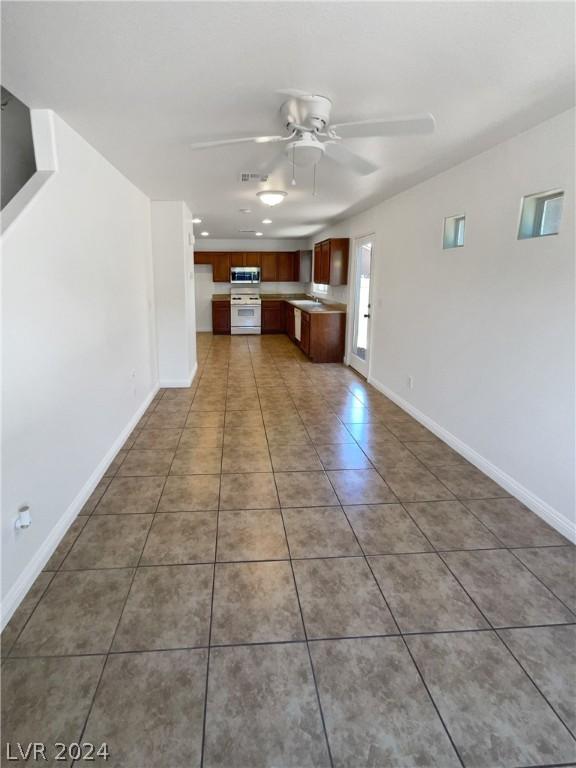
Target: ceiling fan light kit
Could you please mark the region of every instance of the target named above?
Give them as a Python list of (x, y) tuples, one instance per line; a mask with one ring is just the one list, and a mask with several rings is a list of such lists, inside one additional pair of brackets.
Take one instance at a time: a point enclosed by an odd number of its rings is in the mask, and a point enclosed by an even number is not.
[(287, 195), (286, 191), (274, 190), (264, 190), (257, 193), (257, 196), (263, 204), (270, 206), (275, 206), (282, 202)]

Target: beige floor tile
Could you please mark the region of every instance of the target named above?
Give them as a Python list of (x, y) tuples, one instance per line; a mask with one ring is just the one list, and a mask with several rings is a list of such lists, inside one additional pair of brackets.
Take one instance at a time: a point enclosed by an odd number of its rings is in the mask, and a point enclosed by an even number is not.
[(218, 547), (217, 560), (222, 561), (235, 561), (288, 559), (288, 550), (282, 517), (278, 509), (263, 510), (251, 509), (252, 510), (228, 511), (221, 510), (219, 514), (218, 531)]
[(160, 476), (168, 474), (174, 455), (173, 451), (154, 449), (156, 450), (141, 450), (131, 449), (118, 472), (118, 476)]
[(304, 633), (292, 570), (288, 562), (220, 563), (216, 565), (212, 626), (212, 643), (217, 645), (228, 644), (298, 640), (304, 639)]
[(165, 483), (165, 477), (155, 477), (136, 477), (116, 478), (112, 480), (107, 490), (104, 494), (95, 510), (95, 515), (108, 514), (128, 514), (151, 513), (155, 512)]
[(399, 632), (374, 578), (364, 558), (342, 558), (296, 560), (293, 564), (298, 592), (308, 638), (331, 638), (389, 634)]
[(345, 513), (366, 555), (433, 551), (433, 547), (400, 504), (379, 504), (377, 505), (357, 505), (344, 507)]
[(204, 448), (221, 446), (223, 442), (223, 428), (187, 428), (183, 430), (179, 446), (180, 449), (201, 447)]
[(326, 473), (322, 471), (312, 471), (310, 472), (279, 472), (275, 474), (281, 506), (286, 507), (313, 506), (326, 506), (337, 504), (338, 500)]
[(285, 524), (290, 551), (292, 558), (347, 556), (363, 554), (350, 525), (340, 506), (323, 507), (291, 508), (281, 510)]
[(198, 510), (205, 511), (218, 509), (220, 486), (220, 475), (191, 475), (189, 476), (169, 476), (160, 500), (158, 511), (163, 512), (194, 511)]
[(108, 743), (110, 758), (105, 764), (111, 768), (143, 768), (147, 766), (164, 766), (172, 768), (188, 768), (200, 765), (206, 681), (207, 651), (198, 649), (139, 653), (114, 654), (108, 658), (87, 724), (84, 739), (95, 744)]
[(233, 444), (224, 446), (222, 465), (222, 473), (272, 472), (272, 466), (268, 447), (263, 445), (253, 446), (248, 450), (244, 447)]
[(141, 560), (141, 565), (188, 564), (210, 562), (215, 560), (217, 516), (217, 511), (205, 512), (172, 512), (156, 514), (148, 535)]
[(275, 508), (279, 507), (274, 475), (270, 473), (246, 473), (242, 474), (228, 474), (222, 475), (221, 481), (220, 510), (247, 509), (260, 509)]
[(156, 650), (204, 646), (208, 645), (213, 577), (213, 565), (178, 565), (138, 568), (132, 584), (113, 643), (112, 651), (129, 651)]
[(145, 428), (140, 433), (136, 439), (133, 447), (136, 449), (157, 449), (174, 451), (178, 446), (181, 434), (181, 429), (166, 428), (164, 429), (151, 429)]
[(270, 446), (270, 454), (274, 472), (290, 471), (323, 470), (322, 464), (315, 449), (312, 445), (284, 444), (278, 444)]
[(154, 516), (149, 514), (138, 514), (136, 515), (112, 515), (92, 516), (88, 521), (67, 555), (61, 566), (62, 570), (84, 570), (102, 568), (112, 568), (137, 566)]
[(328, 476), (335, 490), (339, 500), (343, 505), (388, 503), (396, 501), (395, 496), (379, 474), (373, 469), (361, 469), (357, 470), (337, 470), (328, 472)]
[(222, 446), (212, 447), (197, 446), (193, 448), (182, 448), (177, 451), (171, 466), (170, 475), (216, 474), (220, 474), (222, 465)]

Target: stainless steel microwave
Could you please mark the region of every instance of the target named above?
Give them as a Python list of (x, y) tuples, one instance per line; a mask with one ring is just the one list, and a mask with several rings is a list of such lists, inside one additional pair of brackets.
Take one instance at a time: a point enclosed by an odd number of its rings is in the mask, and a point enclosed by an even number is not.
[(232, 267), (230, 274), (230, 282), (237, 285), (242, 284), (247, 285), (260, 283), (260, 267)]

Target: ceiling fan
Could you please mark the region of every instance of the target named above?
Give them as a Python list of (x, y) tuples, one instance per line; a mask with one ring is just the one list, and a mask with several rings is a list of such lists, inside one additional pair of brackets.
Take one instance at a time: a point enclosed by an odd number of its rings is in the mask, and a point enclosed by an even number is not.
[(433, 133), (436, 122), (431, 114), (401, 115), (340, 123), (329, 123), (332, 103), (329, 98), (296, 90), (284, 90), (277, 93), (288, 97), (279, 110), (286, 131), (286, 135), (237, 137), (195, 142), (189, 145), (193, 151), (228, 145), (247, 143), (266, 144), (285, 143), (285, 153), (294, 164), (300, 166), (314, 166), (325, 156), (361, 175), (368, 175), (378, 170), (378, 166), (350, 150), (342, 141), (352, 138), (382, 137)]

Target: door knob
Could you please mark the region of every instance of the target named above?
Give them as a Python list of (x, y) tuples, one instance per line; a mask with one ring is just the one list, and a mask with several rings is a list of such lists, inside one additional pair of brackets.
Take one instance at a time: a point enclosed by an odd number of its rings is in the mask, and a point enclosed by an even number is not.
[(364, 314), (363, 316), (364, 318), (368, 318), (371, 316), (368, 314)]

